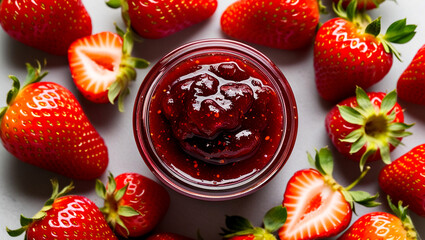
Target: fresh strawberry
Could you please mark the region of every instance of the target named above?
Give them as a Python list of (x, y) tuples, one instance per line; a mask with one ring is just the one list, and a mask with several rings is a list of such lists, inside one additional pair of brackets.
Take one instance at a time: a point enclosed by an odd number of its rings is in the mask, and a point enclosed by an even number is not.
[(405, 154), (382, 169), (379, 176), (379, 184), (382, 190), (390, 196), (396, 202), (401, 200), (404, 203), (408, 205), (410, 210), (420, 215), (425, 217), (425, 174), (424, 176), (425, 168), (425, 144), (422, 144), (415, 147)]
[[(400, 55), (391, 43), (407, 43), (415, 34), (416, 25), (406, 25), (406, 19), (399, 20), (389, 26), (385, 35), (380, 34), (381, 24), (379, 18), (371, 22), (370, 17), (363, 12), (355, 12), (356, 1), (351, 1), (345, 13), (340, 3), (335, 10), (339, 17), (331, 19), (323, 24), (318, 31), (316, 37), (314, 45), (314, 65), (316, 86), (320, 96), (326, 100), (333, 101), (337, 101), (353, 95), (357, 85), (365, 89), (380, 81), (389, 71), (392, 65), (393, 59), (393, 54), (400, 60)], [(370, 22), (366, 27), (363, 23), (363, 21)]]
[(381, 159), (387, 164), (391, 162), (390, 157), (390, 153), (394, 148), (398, 146), (403, 137), (410, 135), (411, 133), (406, 131), (411, 125), (405, 124), (403, 111), (400, 105), (396, 102), (397, 98), (395, 90), (387, 94), (382, 92), (373, 92), (367, 93), (359, 87), (356, 90), (356, 97), (351, 97), (338, 103), (337, 106), (333, 107), (327, 115), (325, 121), (326, 130), (332, 142), (338, 151), (345, 157), (360, 162), (360, 169), (361, 171), (367, 161), (373, 161)]
[(59, 192), (59, 186), (57, 180), (52, 180), (53, 192), (51, 196), (40, 211), (31, 218), (21, 217), (21, 228), (14, 230), (7, 229), (8, 234), (13, 237), (17, 237), (25, 232), (25, 239), (34, 240), (50, 239), (61, 240), (73, 239), (108, 240), (117, 240), (117, 238), (107, 224), (102, 214), (96, 205), (86, 197), (74, 195), (65, 195), (74, 188), (72, 183)]
[(253, 43), (267, 46), (275, 48), (292, 50), (304, 47), (313, 42), (314, 36), (319, 22), (320, 8), (318, 0), (294, 1), (262, 0), (263, 1), (253, 0), (238, 0), (228, 7), (221, 16), (221, 27), (224, 33), (231, 37)]
[(283, 204), (287, 209), (287, 219), (284, 225), (279, 231), (279, 236), (281, 240), (289, 240), (318, 239), (331, 237), (336, 235), (343, 231), (350, 223), (355, 202), (368, 207), (376, 206), (378, 203), (374, 201), (379, 195), (371, 196), (367, 193), (362, 191), (350, 191), (365, 175), (369, 168), (360, 175), (360, 177), (349, 186), (345, 188), (338, 184), (332, 177), (333, 165), (333, 159), (330, 150), (323, 147), (320, 151), (316, 151), (315, 159), (308, 153), (309, 162), (317, 169), (306, 169), (296, 172), (290, 179), (285, 190)]
[(90, 35), (92, 31), (92, 26), (91, 19), (81, 0), (23, 0), (5, 0), (0, 2), (0, 23), (4, 30), (13, 38), (29, 46), (57, 55), (66, 55), (69, 45), (75, 40), (84, 36)]
[(135, 237), (143, 235), (151, 231), (159, 222), (164, 216), (169, 206), (170, 199), (167, 191), (160, 185), (154, 181), (137, 173), (124, 173), (114, 178), (112, 174), (109, 176), (107, 188), (98, 180), (96, 184), (96, 193), (105, 200), (104, 207), (100, 209), (104, 214), (107, 221), (113, 228), (117, 234), (126, 237)]
[(418, 51), (410, 64), (402, 74), (399, 79), (397, 83), (397, 92), (400, 99), (417, 104), (425, 105), (425, 66), (424, 62), (425, 58), (425, 45), (423, 45)]
[(27, 63), (28, 75), (24, 87), (20, 90), (20, 82), (15, 76), (10, 77), (13, 81), (13, 87), (9, 92), (7, 98), (7, 106), (0, 110), (0, 137), (5, 148), (17, 158), (27, 163), (76, 179), (93, 179), (99, 177), (105, 170), (108, 164), (108, 152), (104, 142), (83, 111), (77, 100), (70, 91), (58, 84), (51, 82), (38, 82), (48, 73), (41, 73), (40, 63), (36, 69)]
[(217, 7), (217, 0), (197, 0), (187, 1), (183, 0), (167, 1), (151, 1), (129, 0), (109, 0), (107, 3), (109, 7), (116, 8), (121, 7), (123, 17), (126, 23), (131, 20), (131, 25), (135, 32), (144, 38), (155, 39), (166, 37), (177, 32), (208, 19), (215, 11)]
[[(362, 10), (368, 10), (376, 8), (378, 8), (381, 3), (385, 1), (386, 0), (357, 0), (357, 9)], [(355, 1), (353, 0), (342, 0), (342, 6), (346, 9), (348, 5), (351, 1)], [(338, 4), (340, 0), (333, 0), (333, 2), (334, 4)]]
[(118, 99), (118, 107), (121, 112), (124, 109), (123, 104), (124, 97), (128, 95), (129, 91), (129, 82), (136, 79), (136, 75), (135, 68), (146, 68), (149, 64), (147, 61), (139, 58), (132, 57), (131, 53), (133, 46), (133, 39), (131, 31), (127, 28), (127, 32), (121, 36), (111, 32), (103, 32), (81, 38), (73, 42), (68, 51), (68, 57), (69, 65), (73, 80), (80, 92), (88, 99), (94, 102), (101, 103), (111, 102), (113, 104), (116, 99)]
[(146, 240), (191, 240), (193, 239), (177, 234), (173, 233), (169, 233), (165, 232), (163, 233), (159, 233), (150, 235)]
[(356, 240), (363, 239), (384, 240), (393, 239), (416, 240), (420, 238), (415, 229), (412, 221), (407, 212), (407, 207), (403, 207), (402, 202), (398, 202), (398, 206), (393, 205), (388, 197), (388, 202), (392, 210), (396, 215), (385, 212), (373, 212), (362, 216), (337, 240)]
[(263, 221), (264, 228), (260, 227), (254, 227), (249, 220), (243, 217), (235, 215), (236, 216), (226, 216), (226, 228), (222, 228), (223, 232), (222, 235), (224, 239), (233, 240), (277, 240), (273, 233), (280, 229), (286, 220), (287, 214), (286, 208), (280, 205), (269, 210), (264, 216)]

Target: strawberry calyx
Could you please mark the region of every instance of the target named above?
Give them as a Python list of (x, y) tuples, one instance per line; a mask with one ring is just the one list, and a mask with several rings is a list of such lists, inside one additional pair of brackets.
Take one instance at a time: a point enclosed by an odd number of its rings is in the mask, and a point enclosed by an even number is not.
[(397, 206), (392, 203), (391, 198), (388, 194), (387, 199), (389, 206), (394, 213), (401, 221), (403, 226), (406, 231), (408, 240), (417, 240), (419, 236), (414, 226), (413, 222), (411, 218), (408, 214), (408, 206), (404, 207), (402, 201), (398, 202)]
[(397, 99), (397, 95), (395, 91), (388, 93), (382, 100), (381, 107), (379, 108), (374, 105), (365, 91), (361, 87), (356, 87), (356, 96), (357, 106), (354, 107), (337, 105), (343, 119), (351, 124), (360, 125), (357, 129), (348, 134), (344, 139), (340, 139), (339, 141), (351, 143), (350, 154), (356, 153), (366, 146), (366, 149), (360, 160), (360, 170), (363, 171), (366, 162), (368, 158), (379, 150), (382, 159), (384, 163), (388, 164), (391, 162), (390, 155), (390, 144), (395, 147), (400, 144), (399, 138), (411, 135), (411, 133), (406, 131), (409, 128), (414, 125), (398, 122), (394, 122), (396, 115), (394, 108)]
[(72, 182), (67, 186), (60, 191), (59, 190), (59, 184), (57, 180), (58, 179), (52, 179), (51, 182), (53, 190), (51, 197), (47, 200), (41, 210), (32, 217), (30, 218), (26, 217), (22, 215), (20, 216), (20, 220), (21, 228), (16, 229), (12, 230), (8, 228), (6, 228), (7, 233), (12, 237), (16, 237), (19, 236), (27, 230), (31, 225), (31, 224), (44, 218), (49, 210), (52, 209), (54, 201), (59, 198), (65, 195), (75, 188), (74, 187), (73, 182)]
[(335, 191), (340, 191), (343, 195), (345, 199), (350, 205), (354, 213), (355, 211), (354, 203), (357, 203), (366, 207), (374, 207), (380, 205), (380, 203), (375, 201), (379, 196), (379, 194), (371, 195), (369, 193), (362, 191), (351, 191), (365, 176), (371, 167), (367, 167), (355, 181), (346, 187), (341, 186), (332, 176), (333, 169), (334, 165), (334, 160), (331, 152), (328, 147), (324, 147), (319, 150), (315, 149), (316, 153), (314, 159), (309, 152), (308, 154), (307, 152), (309, 163), (317, 169), (322, 175), (325, 183), (331, 187)]
[(272, 208), (264, 215), (263, 222), (264, 228), (260, 227), (254, 227), (251, 222), (247, 219), (243, 217), (235, 215), (233, 216), (226, 216), (225, 222), (226, 228), (222, 228), (223, 233), (219, 234), (226, 238), (231, 238), (237, 236), (248, 236), (246, 235), (254, 236), (254, 240), (277, 240), (273, 233), (280, 229), (286, 221), (287, 215), (287, 211), (285, 207), (281, 205)]
[(117, 98), (118, 108), (120, 112), (124, 112), (124, 99), (130, 93), (129, 86), (129, 82), (136, 79), (137, 74), (135, 69), (139, 69), (148, 67), (150, 63), (144, 59), (140, 58), (133, 57), (131, 54), (133, 48), (134, 42), (134, 35), (130, 27), (129, 23), (125, 32), (117, 27), (117, 33), (123, 38), (122, 56), (120, 64), (118, 73), (114, 82), (109, 86), (108, 93), (108, 99), (112, 105)]
[[(33, 67), (31, 64), (27, 63), (26, 66), (27, 70), (27, 74), (23, 87), (30, 85), (30, 84), (38, 82), (42, 80), (48, 73), (46, 72), (41, 73), (41, 66), (40, 62), (37, 61), (37, 67)], [(9, 74), (9, 78), (13, 81), (11, 90), (8, 92), (6, 100), (7, 106), (0, 108), (0, 120), (2, 119), (8, 108), (10, 104), (16, 97), (19, 93), (21, 89), (21, 86), (20, 81), (16, 76), (10, 75)]]
[(401, 56), (392, 43), (403, 44), (408, 42), (414, 37), (416, 33), (415, 31), (417, 26), (412, 24), (406, 25), (406, 19), (402, 19), (395, 22), (390, 25), (384, 35), (381, 34), (381, 16), (372, 21), (370, 16), (364, 11), (359, 11), (357, 8), (357, 0), (354, 0), (349, 3), (345, 10), (342, 5), (342, 0), (340, 0), (337, 5), (333, 4), (333, 10), (338, 16), (347, 20), (354, 23), (360, 29), (364, 29), (364, 33), (370, 34), (379, 39), (387, 53), (393, 53), (400, 62), (401, 60)]
[(120, 204), (120, 202), (127, 190), (128, 184), (123, 187), (119, 189), (116, 189), (116, 182), (114, 177), (111, 172), (108, 178), (108, 188), (99, 180), (96, 181), (95, 189), (98, 196), (104, 199), (104, 206), (100, 210), (104, 215), (106, 220), (114, 230), (118, 224), (121, 227), (129, 234), (129, 231), (122, 219), (122, 217), (130, 217), (135, 216), (142, 215), (140, 212), (136, 211), (133, 207), (125, 205)]

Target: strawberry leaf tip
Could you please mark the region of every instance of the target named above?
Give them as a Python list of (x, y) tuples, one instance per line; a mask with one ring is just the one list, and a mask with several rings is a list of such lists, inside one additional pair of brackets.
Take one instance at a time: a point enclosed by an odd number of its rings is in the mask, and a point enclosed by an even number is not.
[(222, 231), (221, 235), (225, 238), (231, 238), (237, 236), (243, 236), (250, 235), (254, 236), (255, 240), (265, 239), (266, 240), (276, 240), (276, 237), (272, 234), (282, 227), (286, 220), (287, 216), (287, 211), (285, 207), (281, 205), (279, 205), (269, 210), (264, 216), (263, 221), (264, 228), (258, 227), (254, 227), (251, 222), (247, 219), (243, 217), (235, 215), (233, 216), (226, 216), (225, 222), (226, 228), (222, 228), (223, 233)]
[(50, 210), (55, 200), (63, 196), (64, 196), (74, 189), (73, 181), (67, 186), (60, 191), (59, 190), (59, 185), (57, 179), (52, 179), (51, 182), (53, 190), (52, 193), (51, 197), (47, 200), (41, 210), (32, 217), (28, 218), (22, 215), (20, 217), (20, 223), (21, 227), (17, 229), (12, 230), (6, 227), (7, 232), (11, 237), (15, 237), (19, 236), (24, 233), (33, 222), (43, 219), (46, 215), (48, 210)]
[(398, 146), (401, 142), (398, 138), (410, 135), (412, 133), (405, 131), (414, 124), (409, 124), (394, 122), (395, 116), (394, 107), (396, 103), (397, 96), (395, 91), (388, 93), (382, 100), (381, 106), (377, 111), (366, 93), (362, 88), (357, 87), (356, 92), (356, 96), (357, 106), (353, 107), (347, 106), (338, 106), (341, 115), (344, 120), (352, 124), (359, 125), (358, 129), (354, 130), (343, 139), (340, 141), (351, 143), (350, 154), (356, 153), (366, 146), (365, 152), (362, 156), (360, 162), (360, 170), (363, 171), (366, 162), (369, 157), (379, 150), (383, 162), (388, 164), (391, 162), (389, 145)]
[(107, 1), (106, 2), (107, 6), (108, 6), (115, 9), (118, 8), (122, 7), (121, 6), (121, 0), (109, 0)]

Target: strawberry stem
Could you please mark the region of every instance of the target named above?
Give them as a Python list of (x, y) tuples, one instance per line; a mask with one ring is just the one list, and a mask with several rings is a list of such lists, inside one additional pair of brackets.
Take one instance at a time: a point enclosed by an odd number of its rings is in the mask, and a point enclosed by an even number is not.
[(348, 186), (346, 187), (345, 188), (346, 191), (350, 191), (353, 188), (362, 180), (369, 171), (371, 169), (370, 166), (366, 166), (366, 168), (362, 171), (360, 176)]

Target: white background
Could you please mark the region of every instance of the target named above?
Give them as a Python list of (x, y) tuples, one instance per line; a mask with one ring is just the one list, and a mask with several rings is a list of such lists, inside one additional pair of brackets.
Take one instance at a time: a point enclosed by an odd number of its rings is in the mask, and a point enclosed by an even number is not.
[[(250, 218), (255, 225), (260, 225), (263, 214), (270, 208), (281, 203), (286, 184), (295, 171), (310, 167), (306, 157), (306, 151), (313, 152), (315, 148), (319, 148), (332, 145), (325, 132), (324, 123), (325, 114), (332, 108), (332, 103), (321, 100), (317, 93), (314, 81), (312, 46), (298, 51), (286, 51), (253, 45), (276, 63), (285, 75), (292, 87), (297, 101), (299, 114), (299, 126), (297, 140), (291, 156), (285, 166), (265, 187), (253, 194), (239, 199), (221, 202), (211, 202), (196, 200), (183, 196), (168, 189), (171, 197), (171, 204), (167, 214), (156, 230), (176, 232), (194, 238), (198, 230), (206, 240), (219, 239), (220, 227), (224, 225), (224, 216), (237, 214)], [(137, 80), (131, 84), (131, 93), (125, 103), (125, 113), (119, 113), (115, 106), (94, 104), (86, 100), (78, 93), (71, 79), (66, 57), (53, 56), (26, 46), (10, 38), (4, 31), (0, 30), (0, 106), (5, 105), (5, 97), (12, 84), (7, 75), (12, 74), (24, 80), (26, 74), (25, 63), (34, 63), (36, 59), (47, 59), (47, 68), (49, 75), (44, 79), (64, 85), (74, 93), (80, 101), (84, 110), (108, 146), (110, 162), (107, 170), (116, 175), (125, 172), (134, 171), (149, 177), (155, 178), (145, 165), (139, 153), (134, 140), (132, 125), (132, 113), (133, 105), (138, 88), (150, 68), (139, 70)], [(5, 227), (15, 228), (19, 227), (19, 217), (21, 213), (29, 217), (36, 213), (51, 193), (49, 178), (58, 177), (63, 187), (71, 180), (21, 162), (0, 146), (0, 239), (11, 239), (6, 233)], [(383, 32), (395, 20), (407, 17), (409, 24), (418, 24), (417, 33), (412, 41), (404, 45), (395, 45), (402, 55), (403, 62), (398, 62), (395, 58), (391, 71), (384, 79), (368, 90), (389, 92), (395, 88), (399, 76), (411, 61), (415, 53), (425, 42), (425, 0), (400, 0), (396, 3), (388, 0), (382, 4), (380, 8), (369, 12), (373, 18), (382, 16)], [(227, 38), (220, 30), (219, 20), (222, 13), (232, 0), (219, 0), (218, 9), (209, 20), (166, 38), (157, 40), (145, 40), (141, 43), (136, 43), (134, 55), (149, 60), (152, 66), (164, 55), (175, 48), (192, 40), (208, 38)], [(399, 146), (391, 155), (394, 160), (418, 144), (425, 143), (425, 107), (399, 101), (405, 111), (406, 122), (417, 124), (410, 129), (414, 134), (403, 140), (404, 146)], [(109, 30), (114, 31), (114, 21), (123, 27), (119, 10), (109, 9), (102, 0), (82, 0), (92, 18), (93, 33)], [(334, 176), (345, 187), (359, 175), (357, 163), (341, 158), (332, 146), (336, 159)], [(365, 190), (371, 193), (378, 192), (377, 176), (383, 164), (373, 162), (371, 171), (355, 190)], [(73, 193), (83, 195), (91, 199), (101, 207), (102, 201), (94, 194), (94, 181), (76, 181), (76, 188)], [(425, 219), (411, 213), (412, 217), (421, 235), (425, 239)], [(370, 210), (357, 205), (358, 216), (353, 215), (353, 221), (367, 212), (380, 210), (389, 211), (385, 204)], [(333, 16), (322, 16), (322, 22)], [(382, 193), (379, 201), (386, 202)], [(101, 180), (106, 181), (106, 173)]]

